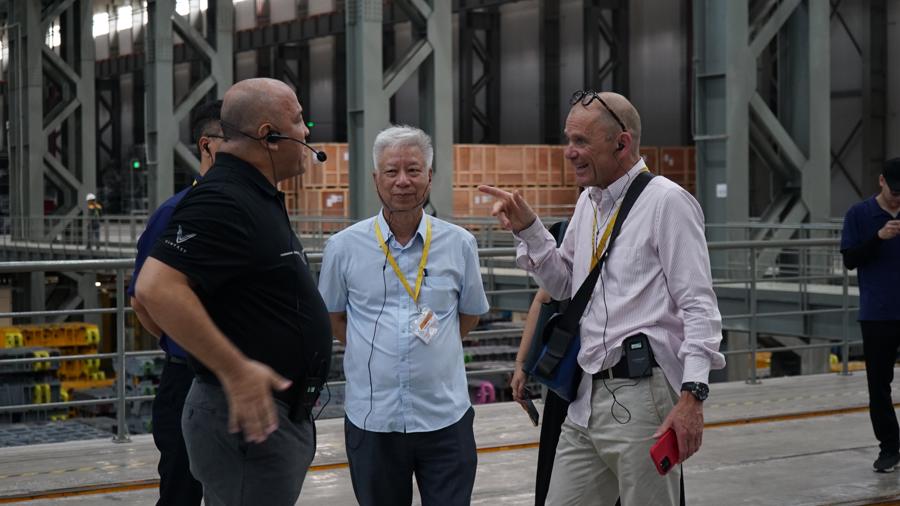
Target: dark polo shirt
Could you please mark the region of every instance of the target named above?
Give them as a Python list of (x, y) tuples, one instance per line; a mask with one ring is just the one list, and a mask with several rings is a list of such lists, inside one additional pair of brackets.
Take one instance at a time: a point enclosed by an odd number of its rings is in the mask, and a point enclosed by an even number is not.
[[(166, 229), (151, 252), (152, 256), (186, 275), (193, 289), (216, 325), (246, 356), (269, 366), (295, 383), (288, 392), (275, 392), (275, 397), (292, 405), (298, 398), (306, 374), (326, 378), (331, 359), (332, 335), (328, 313), (306, 263), (299, 240), (292, 231), (283, 203), (283, 193), (277, 191), (259, 171), (245, 161), (226, 153), (218, 153), (215, 164), (203, 179), (177, 206)], [(200, 381), (216, 383), (215, 375), (191, 356), (190, 361)]]
[(896, 219), (879, 206), (877, 200), (873, 197), (852, 206), (845, 216), (841, 245), (845, 265), (850, 269), (857, 268), (860, 297), (859, 321), (883, 321), (900, 320), (900, 236), (887, 240), (880, 239), (876, 234), (889, 220)]

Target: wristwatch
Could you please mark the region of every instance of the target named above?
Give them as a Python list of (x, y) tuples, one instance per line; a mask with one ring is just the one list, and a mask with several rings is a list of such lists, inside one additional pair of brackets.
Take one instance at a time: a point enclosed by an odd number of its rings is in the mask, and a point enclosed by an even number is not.
[(687, 382), (682, 384), (681, 389), (682, 392), (688, 392), (692, 394), (696, 399), (702, 402), (708, 398), (709, 393), (709, 389), (708, 385), (704, 383), (694, 382)]

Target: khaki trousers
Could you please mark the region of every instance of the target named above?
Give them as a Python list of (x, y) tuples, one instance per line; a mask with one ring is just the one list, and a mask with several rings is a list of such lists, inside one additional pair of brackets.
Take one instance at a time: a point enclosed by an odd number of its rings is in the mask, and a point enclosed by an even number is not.
[[(651, 437), (673, 407), (677, 399), (660, 368), (655, 366), (652, 377), (636, 379), (615, 379), (593, 380), (589, 425), (587, 429), (573, 424), (568, 417), (564, 422), (554, 461), (549, 493), (545, 504), (552, 506), (569, 506), (590, 505), (613, 506), (620, 496), (621, 506), (680, 505), (681, 466), (677, 466), (664, 477), (658, 474), (649, 454), (649, 450), (655, 440)], [(615, 392), (616, 404), (610, 391)]]

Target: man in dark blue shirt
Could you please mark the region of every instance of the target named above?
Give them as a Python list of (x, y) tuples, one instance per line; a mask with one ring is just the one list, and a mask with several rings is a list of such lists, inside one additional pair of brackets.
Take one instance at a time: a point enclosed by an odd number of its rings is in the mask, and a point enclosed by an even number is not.
[(891, 397), (891, 387), (898, 348), (900, 344), (900, 157), (886, 162), (882, 173), (879, 177), (880, 193), (853, 206), (845, 216), (841, 247), (844, 263), (848, 269), (858, 269), (858, 281), (860, 297), (859, 321), (863, 339), (869, 397), (870, 416), (875, 435), (880, 444), (880, 453), (873, 465), (875, 472), (891, 472), (900, 461), (900, 430)]
[[(160, 235), (164, 232), (177, 205), (193, 186), (184, 189), (166, 200), (149, 218), (146, 229), (139, 238), (134, 272), (128, 292), (132, 305), (143, 327), (159, 339), (160, 346), (166, 353), (165, 362), (152, 412), (152, 424), (154, 441), (160, 452), (158, 471), (160, 475), (160, 497), (158, 505), (200, 505), (202, 498), (202, 485), (191, 474), (181, 426), (181, 419), (185, 399), (191, 385), (194, 375), (187, 363), (187, 353), (172, 339), (163, 332), (135, 297), (135, 288), (140, 270)], [(191, 130), (200, 154), (200, 178), (213, 166), (216, 152), (223, 138), (220, 123), (221, 99), (201, 105), (194, 113)]]

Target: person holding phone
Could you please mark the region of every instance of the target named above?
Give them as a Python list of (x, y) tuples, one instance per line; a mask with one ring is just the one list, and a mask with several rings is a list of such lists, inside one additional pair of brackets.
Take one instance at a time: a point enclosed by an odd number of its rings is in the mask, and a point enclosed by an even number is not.
[[(578, 185), (584, 187), (560, 247), (519, 193), (481, 185), (480, 190), (496, 198), (492, 213), (517, 238), (517, 264), (535, 277), (541, 287), (556, 299), (572, 298), (600, 258), (606, 257), (580, 325), (581, 348), (577, 360), (582, 372), (576, 397), (569, 405), (556, 452), (547, 500), (548, 505), (614, 504), (620, 496), (622, 504), (678, 505), (682, 500), (680, 467), (660, 476), (650, 456), (650, 446), (671, 427), (677, 436), (680, 463), (700, 449), (703, 430), (703, 401), (707, 398), (709, 370), (725, 367), (724, 357), (718, 350), (721, 339), (721, 318), (713, 289), (702, 211), (696, 200), (687, 191), (660, 175), (652, 178), (625, 219), (612, 249), (607, 255), (606, 240), (631, 183), (648, 168), (640, 155), (641, 121), (636, 108), (622, 95), (581, 90), (573, 94), (565, 127), (565, 155)], [(639, 350), (645, 366), (636, 375), (630, 366), (637, 362)]]
[[(546, 290), (539, 288), (528, 311), (515, 363), (515, 368), (510, 384), (514, 400), (520, 403), (532, 419), (533, 424), (537, 426), (537, 413), (526, 393), (525, 385), (527, 381), (526, 361), (535, 359), (540, 349), (534, 341), (539, 327), (554, 313), (562, 310), (562, 303), (553, 300)], [(544, 402), (543, 417), (540, 433), (535, 489), (535, 506), (544, 506), (552, 474), (554, 456), (558, 443), (562, 425), (565, 419), (568, 403), (548, 388)], [(567, 219), (551, 225), (549, 230), (559, 244), (562, 240), (567, 226)]]
[(900, 431), (891, 396), (891, 383), (894, 376), (893, 371), (900, 342), (900, 157), (886, 161), (878, 181), (881, 189), (879, 193), (851, 207), (845, 216), (841, 244), (844, 265), (849, 269), (857, 269), (860, 298), (858, 318), (862, 332), (871, 421), (880, 451), (872, 466), (876, 472), (891, 472), (900, 462)]

